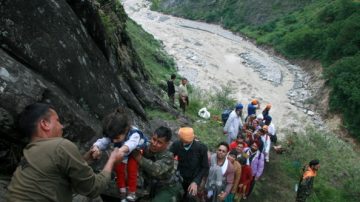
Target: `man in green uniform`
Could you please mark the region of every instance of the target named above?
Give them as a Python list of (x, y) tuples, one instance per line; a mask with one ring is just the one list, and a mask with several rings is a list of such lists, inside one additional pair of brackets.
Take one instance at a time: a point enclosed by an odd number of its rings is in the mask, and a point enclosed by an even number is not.
[(17, 168), (8, 187), (8, 192), (6, 197), (7, 201), (34, 201), (38, 202), (45, 201), (62, 201), (60, 202), (72, 201), (72, 196), (73, 192), (93, 198), (99, 195), (107, 185), (110, 180), (110, 176), (114, 163), (122, 159), (117, 150), (112, 152), (104, 168), (101, 173), (95, 174), (91, 168), (87, 164), (80, 153), (76, 145), (62, 137), (63, 127), (54, 108), (46, 104), (40, 103), (36, 103), (26, 107), (20, 116), (19, 123), (19, 129), (23, 135), (30, 137), (30, 142), (23, 150), (24, 155)]
[(307, 165), (304, 169), (304, 172), (300, 180), (298, 185), (298, 189), (297, 193), (296, 202), (305, 202), (306, 200), (310, 195), (312, 191), (313, 187), (313, 183), (314, 179), (317, 174), (317, 172), (320, 167), (320, 165), (319, 160), (315, 159), (311, 161), (310, 161), (308, 167)]
[(139, 162), (140, 167), (143, 172), (144, 180), (151, 186), (150, 193), (152, 198), (151, 202), (179, 201), (183, 193), (182, 184), (181, 186), (180, 180), (175, 173), (177, 168), (174, 165), (175, 161), (172, 153), (167, 150), (172, 134), (170, 129), (162, 126), (157, 128), (151, 138), (150, 142), (150, 146), (144, 150), (143, 155), (138, 151), (133, 153), (134, 158)]

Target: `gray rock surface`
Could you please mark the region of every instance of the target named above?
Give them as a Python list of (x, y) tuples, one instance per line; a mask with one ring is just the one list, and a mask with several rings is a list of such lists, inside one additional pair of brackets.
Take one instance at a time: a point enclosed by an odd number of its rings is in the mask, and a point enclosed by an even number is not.
[[(0, 2), (0, 135), (0, 161), (2, 162), (1, 171), (7, 173), (12, 173), (21, 154), (22, 148), (28, 141), (19, 135), (15, 124), (18, 115), (26, 105), (36, 102), (48, 102), (55, 106), (65, 127), (64, 132), (65, 137), (77, 143), (85, 151), (97, 137), (101, 136), (101, 121), (104, 116), (119, 106), (127, 108), (136, 125), (150, 134), (144, 107), (155, 108), (176, 114), (177, 112), (160, 99), (155, 88), (149, 85), (149, 76), (145, 72), (143, 64), (134, 50), (125, 29), (126, 15), (122, 8), (115, 5), (115, 0), (100, 6), (92, 0), (58, 0), (48, 1), (44, 0), (34, 1), (6, 0)], [(101, 14), (110, 16), (112, 25), (102, 23)], [(107, 32), (108, 26), (115, 26), (113, 33)]]

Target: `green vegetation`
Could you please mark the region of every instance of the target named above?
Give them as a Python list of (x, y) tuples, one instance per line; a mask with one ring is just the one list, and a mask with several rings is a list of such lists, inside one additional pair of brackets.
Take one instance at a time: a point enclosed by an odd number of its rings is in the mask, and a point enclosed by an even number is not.
[(129, 35), (134, 48), (144, 64), (145, 68), (149, 73), (152, 79), (153, 84), (160, 86), (166, 86), (165, 81), (170, 79), (170, 74), (176, 73), (175, 64), (174, 60), (163, 51), (161, 43), (157, 40), (155, 40), (153, 36), (143, 30), (140, 25), (136, 24), (135, 22), (128, 18), (126, 25), (126, 29)]
[(304, 164), (314, 158), (320, 159), (321, 167), (315, 181), (314, 188), (314, 194), (311, 201), (356, 201), (360, 195), (360, 188), (358, 185), (360, 182), (360, 160), (358, 152), (354, 152), (354, 150), (350, 144), (338, 139), (334, 134), (328, 134), (311, 129), (307, 129), (306, 134), (295, 134), (287, 136), (288, 144), (288, 150), (281, 161), (281, 168), (288, 174), (291, 179), (298, 179), (299, 175), (299, 172)]
[[(252, 1), (221, 0), (212, 2), (200, 0), (195, 2), (187, 1), (177, 5), (170, 5), (168, 0), (155, 0), (152, 8), (160, 11), (193, 19), (219, 23), (229, 30), (242, 33), (255, 40), (259, 44), (271, 45), (274, 49), (290, 59), (308, 59), (321, 61), (324, 67), (325, 77), (332, 88), (330, 100), (331, 110), (344, 115), (344, 125), (355, 137), (360, 138), (360, 117), (359, 113), (360, 103), (360, 81), (359, 77), (360, 69), (359, 61), (360, 47), (360, 1), (349, 0), (289, 1), (257, 1), (258, 5)], [(262, 21), (255, 21), (255, 17), (261, 17)]]
[[(289, 131), (285, 133), (286, 141), (279, 143), (285, 145), (286, 152), (282, 155), (276, 154), (272, 151), (270, 163), (266, 165), (265, 172), (263, 176), (256, 186), (252, 195), (248, 200), (255, 201), (293, 201), (295, 197), (294, 186), (298, 181), (302, 166), (315, 157), (321, 160), (321, 168), (315, 180), (314, 193), (309, 201), (357, 201), (360, 195), (360, 173), (359, 154), (347, 143), (339, 139), (333, 134), (329, 134), (312, 129), (307, 129), (305, 134), (293, 134)], [(204, 92), (190, 86), (190, 105), (185, 115), (193, 121), (192, 125), (198, 139), (207, 145), (212, 151), (219, 142), (226, 139), (222, 132), (222, 124), (220, 118), (221, 111), (225, 108), (234, 106), (236, 101), (229, 96), (233, 93), (233, 89), (227, 85), (214, 92)], [(162, 50), (161, 44), (132, 21), (127, 21), (127, 30), (134, 46), (153, 78), (153, 83), (158, 84), (167, 79), (171, 73), (175, 72), (174, 63)], [(331, 101), (332, 108), (340, 111), (339, 105), (353, 106), (346, 110), (342, 109), (344, 113), (356, 118), (356, 105), (350, 105), (354, 100), (344, 102), (344, 97), (349, 96), (359, 99), (359, 88), (353, 86), (359, 79), (358, 69), (360, 60), (359, 55), (343, 57), (328, 66), (327, 77), (337, 77), (328, 83), (334, 87), (334, 94), (343, 93), (338, 98)], [(249, 26), (242, 29), (265, 43), (277, 36), (278, 21), (262, 27), (263, 34)], [(152, 109), (145, 109), (150, 119), (158, 118), (173, 122), (178, 122), (172, 115)], [(319, 39), (318, 32), (310, 27), (304, 31), (296, 31), (298, 25), (291, 28), (299, 35)], [(201, 107), (207, 107), (213, 116), (209, 120), (201, 119), (197, 114)], [(295, 14), (293, 16), (284, 18), (283, 23), (293, 24), (300, 21), (299, 16)], [(293, 57), (310, 57), (312, 54), (294, 52)], [(320, 49), (321, 45), (316, 44), (312, 50)], [(311, 58), (322, 58), (322, 56), (316, 56)], [(284, 38), (285, 32), (279, 40)], [(162, 59), (157, 59), (159, 54)]]
[(176, 119), (176, 117), (175, 117), (170, 114), (166, 112), (153, 109), (145, 109), (147, 115), (149, 119), (153, 119), (156, 118), (169, 121), (175, 121)]

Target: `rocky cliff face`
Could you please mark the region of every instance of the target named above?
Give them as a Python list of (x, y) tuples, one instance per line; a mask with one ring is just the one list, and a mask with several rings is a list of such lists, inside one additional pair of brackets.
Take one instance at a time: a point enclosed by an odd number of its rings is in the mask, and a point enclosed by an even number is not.
[[(108, 113), (120, 106), (126, 107), (134, 119), (135, 124), (144, 129), (148, 127), (144, 108), (149, 107), (170, 110), (167, 104), (162, 102), (149, 85), (147, 85), (149, 77), (144, 70), (142, 62), (134, 51), (125, 30), (126, 15), (121, 6), (114, 0), (103, 0), (98, 2), (90, 0), (42, 0), (32, 1), (10, 0), (0, 0), (0, 7), (0, 98), (0, 160), (5, 167), (1, 167), (7, 172), (12, 172), (21, 153), (22, 147), (27, 142), (18, 133), (16, 129), (16, 120), (19, 113), (28, 104), (39, 101), (48, 102), (55, 106), (65, 127), (64, 136), (84, 147), (88, 146), (95, 137), (101, 135), (101, 119)], [(103, 20), (110, 19), (106, 24)]]

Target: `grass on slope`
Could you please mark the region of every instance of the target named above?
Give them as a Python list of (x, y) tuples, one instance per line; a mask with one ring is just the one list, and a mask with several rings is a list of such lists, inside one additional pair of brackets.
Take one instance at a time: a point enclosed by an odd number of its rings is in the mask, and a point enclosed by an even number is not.
[[(332, 111), (344, 115), (344, 126), (354, 136), (360, 139), (360, 117), (358, 112), (360, 107), (360, 80), (357, 75), (360, 75), (359, 57), (360, 53), (360, 2), (356, 0), (349, 0), (285, 1), (278, 2), (274, 0), (264, 1), (237, 1), (233, 0), (207, 1), (202, 0), (196, 1), (185, 1), (180, 4), (172, 5), (173, 1), (165, 0), (153, 0), (152, 8), (176, 15), (183, 16), (187, 18), (217, 23), (234, 32), (241, 32), (256, 40), (258, 44), (272, 45), (276, 50), (288, 58), (293, 59), (298, 58), (320, 60), (325, 68), (324, 78), (329, 80), (329, 83), (333, 90), (330, 97), (330, 106)], [(250, 20), (259, 16), (263, 17), (263, 23), (257, 25)]]
[(292, 134), (288, 132), (287, 140), (281, 143), (288, 150), (282, 154), (277, 154), (271, 150), (270, 163), (265, 165), (264, 173), (260, 180), (256, 183), (253, 194), (246, 200), (250, 202), (263, 201), (261, 202), (295, 201), (296, 194), (295, 189), (295, 184), (298, 183), (302, 167), (311, 160), (316, 158), (320, 160), (320, 169), (314, 183), (314, 191), (307, 201), (312, 202), (357, 202), (360, 196), (360, 163), (359, 153), (354, 151), (350, 145), (342, 140), (340, 140), (333, 134), (328, 134), (311, 129), (307, 129), (306, 134)]
[(127, 19), (126, 29), (131, 39), (133, 45), (136, 51), (140, 57), (146, 69), (150, 73), (152, 80), (153, 84), (162, 86), (166, 85), (165, 81), (170, 79), (170, 75), (176, 72), (175, 64), (173, 59), (167, 55), (162, 48), (162, 44), (157, 40), (150, 34), (144, 31), (140, 26), (130, 19)]
[[(321, 163), (321, 167), (315, 182), (314, 193), (308, 201), (357, 201), (360, 196), (360, 162), (359, 154), (352, 149), (350, 145), (341, 140), (337, 139), (335, 135), (322, 133), (313, 129), (308, 129), (306, 134), (293, 134), (289, 130), (286, 142), (291, 142), (287, 148), (287, 152), (281, 155), (272, 153), (270, 164), (266, 166), (264, 175), (260, 181), (256, 184), (254, 192), (248, 201), (294, 201), (295, 195), (294, 186), (297, 182), (299, 177), (299, 171), (304, 164), (314, 158), (320, 159)], [(224, 87), (218, 91), (212, 93), (208, 92), (202, 92), (196, 89), (191, 89), (190, 102), (190, 106), (186, 113), (194, 121), (193, 126), (198, 137), (201, 141), (208, 145), (209, 149), (213, 150), (218, 142), (225, 140), (222, 130), (222, 125), (216, 117), (220, 118), (221, 111), (226, 107), (234, 106), (235, 101), (228, 96), (232, 90)], [(160, 82), (167, 79), (169, 75), (175, 71), (172, 60), (167, 58), (166, 54), (162, 51), (160, 43), (154, 40), (152, 36), (146, 33), (137, 25), (129, 20), (127, 27), (133, 43), (145, 65), (152, 74), (155, 82)], [(213, 118), (210, 120), (203, 120), (197, 116), (197, 111), (203, 107), (207, 107), (211, 113)], [(146, 112), (156, 117), (161, 117), (166, 120), (176, 121), (173, 117), (155, 110), (151, 110)]]

